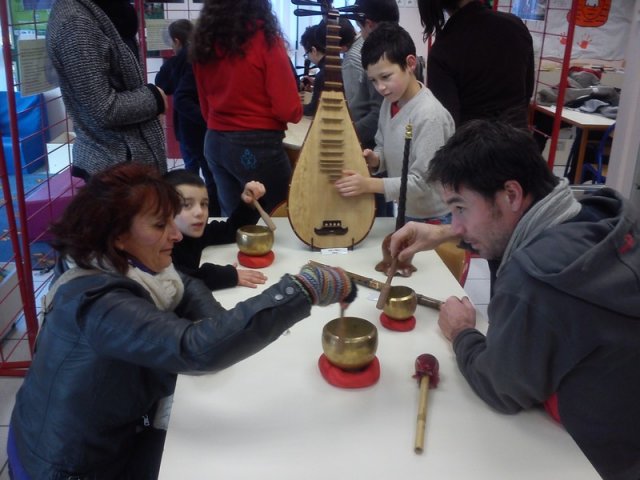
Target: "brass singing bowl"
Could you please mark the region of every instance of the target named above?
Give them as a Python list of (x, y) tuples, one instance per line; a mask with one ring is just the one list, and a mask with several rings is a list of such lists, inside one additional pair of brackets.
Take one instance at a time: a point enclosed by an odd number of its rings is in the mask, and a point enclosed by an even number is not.
[(373, 361), (377, 349), (378, 339), (377, 328), (369, 321), (355, 317), (343, 317), (331, 320), (324, 327), (322, 333), (322, 345), (323, 351), (330, 363), (344, 370), (358, 370), (364, 368)]
[(417, 304), (417, 297), (415, 291), (409, 287), (403, 286), (391, 286), (387, 299), (383, 307), (383, 311), (387, 316), (396, 320), (406, 320), (413, 316), (416, 310)]
[(260, 256), (265, 255), (271, 251), (274, 241), (274, 235), (272, 230), (265, 226), (259, 225), (249, 225), (238, 228), (236, 235), (236, 242), (239, 249), (242, 253), (251, 256)]

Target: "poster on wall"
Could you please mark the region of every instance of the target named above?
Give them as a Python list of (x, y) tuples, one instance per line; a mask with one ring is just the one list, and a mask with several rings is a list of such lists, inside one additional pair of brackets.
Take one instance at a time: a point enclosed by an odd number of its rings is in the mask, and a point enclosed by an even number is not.
[(147, 50), (151, 51), (168, 50), (172, 50), (172, 42), (168, 32), (168, 27), (174, 21), (170, 19), (146, 19), (146, 38)]
[(545, 19), (545, 15), (547, 8), (547, 0), (516, 0), (512, 3), (511, 12), (518, 16), (524, 20), (529, 20), (542, 21)]
[(23, 8), (25, 10), (34, 10), (51, 9), (54, 2), (54, 0), (22, 0)]
[[(588, 59), (610, 61), (623, 61), (633, 16), (635, 0), (578, 0), (574, 33), (571, 55), (572, 59)], [(531, 32), (536, 52), (546, 58), (562, 58), (568, 41), (567, 35), (569, 24), (568, 17), (572, 4), (572, 0), (546, 0), (542, 2), (514, 2), (511, 12), (516, 13), (514, 9), (518, 3), (520, 8), (533, 7), (533, 3), (544, 4), (547, 18), (538, 20), (521, 16)], [(544, 52), (539, 52), (543, 45), (541, 32), (546, 30), (547, 34), (544, 43)]]
[(56, 86), (50, 82), (50, 79), (56, 77), (46, 73), (53, 68), (48, 58), (46, 51), (46, 40), (43, 38), (39, 39), (18, 40), (18, 63), (20, 83), (19, 88), (21, 95), (26, 96), (44, 92), (50, 90)]

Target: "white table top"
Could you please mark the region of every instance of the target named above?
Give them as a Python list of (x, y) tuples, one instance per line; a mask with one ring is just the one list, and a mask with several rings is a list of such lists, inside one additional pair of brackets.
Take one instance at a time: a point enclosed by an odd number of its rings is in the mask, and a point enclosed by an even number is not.
[[(562, 112), (562, 120), (580, 128), (589, 128), (604, 129), (616, 122), (616, 120), (603, 116), (579, 111), (563, 107)], [(541, 111), (547, 113), (552, 116), (554, 116), (556, 111), (556, 106), (547, 106), (537, 105), (536, 108)]]
[[(458, 371), (452, 349), (437, 327), (437, 311), (418, 305), (416, 329), (409, 332), (393, 332), (381, 326), (375, 305), (378, 293), (361, 286), (356, 300), (347, 313), (370, 320), (378, 327), (381, 376), (376, 385), (354, 391), (330, 386), (320, 375), (316, 362), (321, 354), (321, 331), (325, 323), (339, 315), (338, 306), (313, 307), (312, 314), (264, 350), (242, 362), (214, 375), (179, 376), (160, 476), (163, 480), (188, 479), (269, 479), (324, 480), (348, 475), (360, 479), (453, 479), (541, 479), (586, 480), (600, 478), (566, 432), (540, 411), (530, 411), (511, 416), (494, 412), (476, 396)], [(264, 270), (272, 284), (285, 272), (296, 273), (308, 259), (340, 266), (352, 272), (384, 281), (384, 276), (373, 269), (381, 257), (380, 240), (394, 228), (393, 219), (378, 219), (368, 237), (350, 253), (329, 255), (311, 251), (292, 234), (286, 218), (276, 218), (275, 263)], [(393, 283), (412, 286), (418, 293), (440, 299), (465, 293), (434, 252), (423, 252), (414, 259), (419, 271), (409, 279), (394, 278)], [(418, 455), (413, 452), (419, 389), (413, 376), (416, 356), (428, 352), (439, 358), (441, 383), (429, 395), (424, 454)], [(259, 291), (238, 287), (216, 292), (215, 297), (227, 308)], [(236, 245), (208, 248), (206, 260), (226, 264), (235, 261)], [(479, 319), (479, 328), (486, 329), (486, 321)]]
[(284, 147), (294, 150), (298, 150), (302, 147), (308, 131), (312, 122), (313, 117), (303, 116), (299, 123), (288, 123), (283, 142)]

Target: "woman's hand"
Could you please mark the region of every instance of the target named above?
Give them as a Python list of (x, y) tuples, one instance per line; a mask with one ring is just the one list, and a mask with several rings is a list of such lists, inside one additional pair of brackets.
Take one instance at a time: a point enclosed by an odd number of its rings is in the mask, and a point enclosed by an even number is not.
[(342, 308), (345, 308), (354, 301), (357, 295), (357, 288), (355, 284), (341, 268), (320, 266), (313, 266), (308, 264), (303, 267), (298, 275), (294, 275), (294, 279), (305, 289), (311, 300), (312, 305), (319, 305), (323, 306), (339, 302)]

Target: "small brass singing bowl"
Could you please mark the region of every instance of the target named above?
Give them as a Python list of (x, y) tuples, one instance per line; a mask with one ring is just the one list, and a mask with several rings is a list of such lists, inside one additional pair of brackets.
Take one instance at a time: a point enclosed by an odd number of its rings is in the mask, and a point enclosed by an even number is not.
[(412, 317), (416, 311), (417, 303), (417, 297), (415, 291), (409, 287), (403, 286), (391, 286), (387, 299), (383, 308), (383, 312), (389, 317), (396, 320), (406, 320)]
[(355, 317), (343, 317), (331, 320), (324, 327), (322, 333), (322, 345), (323, 351), (330, 363), (343, 370), (352, 371), (363, 369), (373, 361), (378, 346), (378, 334), (376, 326), (366, 320)]
[(265, 255), (271, 251), (274, 241), (274, 235), (272, 230), (265, 226), (259, 225), (249, 225), (238, 228), (236, 235), (236, 242), (239, 249), (242, 253), (251, 256), (260, 256)]

